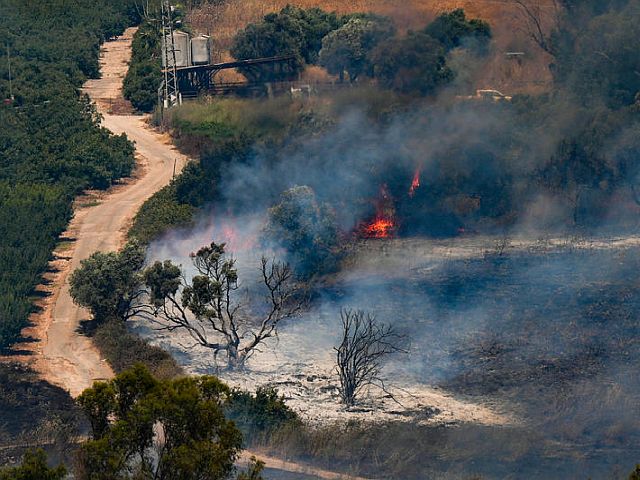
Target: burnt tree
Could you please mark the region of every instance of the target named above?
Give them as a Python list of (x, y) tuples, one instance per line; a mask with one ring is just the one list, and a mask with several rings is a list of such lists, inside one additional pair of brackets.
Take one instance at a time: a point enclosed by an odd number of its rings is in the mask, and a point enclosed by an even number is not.
[(353, 310), (343, 309), (340, 313), (342, 328), (342, 340), (340, 345), (334, 348), (336, 355), (336, 365), (340, 383), (339, 391), (342, 402), (348, 406), (354, 406), (363, 390), (371, 386), (376, 386), (386, 391), (381, 374), (382, 363), (385, 358), (394, 353), (404, 351), (399, 344), (404, 338), (396, 332), (393, 327), (379, 322), (374, 315), (361, 310)]
[(239, 291), (238, 277), (234, 259), (226, 255), (225, 244), (212, 243), (191, 254), (193, 264), (198, 274), (188, 281), (179, 268), (168, 261), (155, 263), (144, 272), (144, 279), (148, 289), (149, 303), (143, 306), (144, 316), (159, 325), (159, 330), (174, 331), (179, 330), (187, 332), (195, 344), (212, 349), (215, 361), (222, 352), (226, 356), (228, 369), (243, 368), (246, 362), (264, 341), (277, 335), (278, 325), (284, 320), (298, 315), (304, 306), (306, 297), (301, 288), (294, 280), (292, 271), (289, 265), (262, 258), (260, 270), (262, 287), (266, 290), (265, 305), (259, 309), (260, 316), (249, 311), (248, 302), (244, 301)]

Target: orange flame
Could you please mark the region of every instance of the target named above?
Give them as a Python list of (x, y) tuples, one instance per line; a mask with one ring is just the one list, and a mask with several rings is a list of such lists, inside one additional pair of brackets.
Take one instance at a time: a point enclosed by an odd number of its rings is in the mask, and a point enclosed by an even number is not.
[(390, 219), (384, 218), (376, 218), (374, 221), (365, 227), (364, 232), (365, 236), (369, 238), (388, 238), (392, 236), (393, 230), (395, 226), (394, 222)]
[(389, 238), (393, 236), (397, 226), (394, 218), (395, 214), (394, 202), (389, 192), (386, 184), (383, 184), (380, 189), (379, 196), (376, 202), (376, 214), (373, 220), (369, 223), (360, 228), (361, 235), (367, 238)]
[(415, 192), (420, 186), (420, 170), (418, 167), (415, 172), (413, 178), (410, 188), (408, 193), (409, 197), (413, 197), (415, 193)]

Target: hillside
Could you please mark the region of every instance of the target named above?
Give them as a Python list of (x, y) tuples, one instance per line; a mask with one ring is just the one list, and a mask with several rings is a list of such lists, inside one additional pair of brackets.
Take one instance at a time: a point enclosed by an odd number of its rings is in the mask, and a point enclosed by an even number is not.
[[(494, 34), (493, 52), (476, 79), (477, 88), (495, 88), (510, 94), (517, 93), (539, 93), (550, 88), (551, 77), (548, 66), (550, 62), (549, 56), (530, 39), (527, 22), (522, 10), (513, 0), (431, 0), (427, 1), (413, 0), (355, 0), (347, 2), (336, 0), (232, 0), (227, 2), (210, 3), (192, 11), (188, 18), (189, 24), (197, 31), (210, 34), (214, 39), (217, 58), (221, 61), (229, 59), (228, 50), (236, 33), (250, 23), (258, 21), (266, 14), (277, 11), (289, 4), (306, 8), (317, 7), (342, 14), (367, 11), (391, 17), (398, 28), (402, 31), (422, 28), (440, 13), (460, 8), (464, 9), (468, 16), (485, 20), (491, 24)], [(538, 2), (544, 27), (549, 28), (554, 18), (554, 0), (543, 0)], [(524, 52), (524, 56), (519, 59), (506, 57), (505, 52)]]

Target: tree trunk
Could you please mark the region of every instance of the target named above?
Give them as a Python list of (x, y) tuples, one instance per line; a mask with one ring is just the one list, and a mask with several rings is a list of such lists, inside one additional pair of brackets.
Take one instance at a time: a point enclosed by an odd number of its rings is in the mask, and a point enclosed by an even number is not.
[(230, 370), (239, 370), (243, 369), (245, 364), (246, 358), (246, 352), (238, 352), (238, 345), (231, 344), (227, 351), (228, 359), (228, 363), (227, 368)]

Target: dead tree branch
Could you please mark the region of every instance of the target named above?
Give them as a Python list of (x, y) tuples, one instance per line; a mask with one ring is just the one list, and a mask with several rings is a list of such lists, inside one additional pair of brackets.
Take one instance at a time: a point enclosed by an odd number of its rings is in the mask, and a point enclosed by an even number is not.
[(549, 34), (545, 30), (545, 25), (546, 21), (551, 21), (557, 24), (560, 8), (556, 1), (553, 2), (553, 19), (547, 20), (545, 17), (544, 8), (540, 5), (540, 1), (528, 0), (513, 0), (518, 7), (526, 24), (526, 32), (531, 39), (543, 50), (551, 55), (555, 54)]
[(403, 337), (395, 332), (393, 327), (377, 321), (374, 315), (360, 310), (355, 311), (343, 309), (340, 313), (342, 328), (342, 340), (340, 345), (334, 348), (336, 355), (336, 364), (340, 382), (339, 390), (342, 401), (348, 406), (354, 405), (365, 388), (372, 386), (377, 386), (387, 393), (387, 389), (381, 376), (381, 371), (384, 359), (394, 353), (404, 351), (400, 345)]

